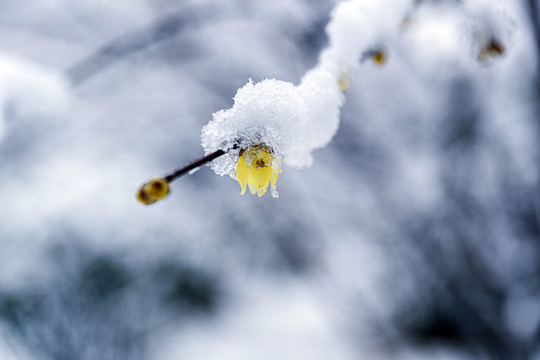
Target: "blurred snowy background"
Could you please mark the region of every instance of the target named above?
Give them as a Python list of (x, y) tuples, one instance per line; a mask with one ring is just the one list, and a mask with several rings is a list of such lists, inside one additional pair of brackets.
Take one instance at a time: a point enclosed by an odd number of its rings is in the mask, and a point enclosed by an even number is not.
[[(215, 174), (207, 167), (172, 184), (172, 197), (149, 208), (135, 201), (135, 189), (152, 175), (163, 174), (202, 155), (200, 132), (216, 110), (230, 108), (235, 91), (250, 78), (257, 82), (269, 76), (295, 83), (314, 65), (327, 40), (323, 31), (336, 0), (286, 0), (251, 2), (240, 0), (188, 1), (176, 0), (0, 0), (0, 360), (140, 359), (540, 359), (540, 316), (539, 121), (538, 42), (533, 25), (535, 1), (416, 1), (394, 39), (380, 39), (390, 56), (382, 68), (367, 61), (352, 79), (339, 130), (330, 146), (315, 152), (315, 165), (303, 171), (285, 168), (278, 182), (281, 198), (240, 196), (238, 182)], [(479, 63), (477, 53), (493, 36), (505, 46), (502, 57)]]

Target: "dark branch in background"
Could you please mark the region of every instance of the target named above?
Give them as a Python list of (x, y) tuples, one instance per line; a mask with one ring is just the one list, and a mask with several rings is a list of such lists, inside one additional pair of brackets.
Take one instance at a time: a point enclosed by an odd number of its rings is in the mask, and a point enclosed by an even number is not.
[(540, 18), (538, 0), (527, 0), (528, 13), (530, 14), (531, 23), (532, 23), (533, 36), (536, 44), (537, 60), (539, 62), (537, 65), (536, 83), (536, 87), (537, 95), (540, 95)]
[(539, 0), (527, 0), (528, 8), (532, 23), (537, 53), (540, 59), (540, 19), (538, 11), (539, 10), (538, 1)]
[(201, 19), (205, 21), (214, 20), (219, 11), (208, 6), (201, 6), (182, 10), (165, 16), (146, 28), (128, 33), (113, 40), (103, 46), (95, 52), (72, 66), (65, 71), (73, 86), (79, 86), (98, 73), (104, 70), (115, 63), (146, 49), (158, 43), (171, 39), (187, 30), (195, 28), (202, 24)]

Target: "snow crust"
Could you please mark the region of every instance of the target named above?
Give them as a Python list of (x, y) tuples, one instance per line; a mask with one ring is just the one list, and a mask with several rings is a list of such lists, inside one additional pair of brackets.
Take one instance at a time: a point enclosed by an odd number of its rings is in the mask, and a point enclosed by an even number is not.
[[(250, 79), (246, 85), (238, 90), (232, 108), (214, 113), (211, 121), (203, 128), (201, 137), (203, 149), (208, 154), (220, 149), (225, 150), (234, 149), (211, 163), (213, 170), (220, 175), (230, 175), (235, 178), (235, 166), (240, 149), (262, 143), (272, 148), (276, 159), (283, 157), (285, 165), (297, 168), (310, 167), (313, 161), (312, 151), (327, 145), (335, 135), (339, 126), (340, 109), (345, 98), (339, 84), (340, 78), (350, 78), (351, 72), (358, 68), (362, 53), (377, 45), (385, 37), (397, 30), (410, 1), (401, 0), (396, 1), (392, 11), (379, 1), (361, 0), (353, 0), (340, 3), (334, 10), (327, 31), (329, 46), (321, 55), (318, 65), (306, 73), (298, 85), (274, 79), (266, 79), (256, 84)], [(275, 160), (274, 168), (280, 166)]]

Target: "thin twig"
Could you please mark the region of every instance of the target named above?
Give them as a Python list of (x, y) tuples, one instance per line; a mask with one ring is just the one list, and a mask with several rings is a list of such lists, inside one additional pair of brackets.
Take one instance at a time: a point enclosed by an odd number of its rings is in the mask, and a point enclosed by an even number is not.
[(168, 175), (163, 178), (168, 182), (171, 182), (185, 174), (205, 164), (206, 163), (211, 161), (227, 153), (223, 150), (218, 150), (193, 162), (181, 168), (174, 171)]
[(235, 144), (230, 148), (226, 150), (218, 150), (212, 153), (194, 161), (191, 163), (181, 168), (176, 170), (164, 177), (156, 177), (140, 186), (136, 193), (136, 196), (139, 201), (145, 205), (150, 205), (155, 203), (160, 200), (164, 199), (170, 192), (169, 183), (189, 172), (221, 156), (234, 149), (237, 149), (239, 146)]
[(206, 163), (210, 162), (219, 157), (227, 153), (231, 150), (237, 149), (239, 145), (233, 145), (230, 149), (224, 150), (218, 150), (212, 153), (194, 161), (187, 165), (181, 168), (174, 171), (168, 175), (163, 178), (168, 182), (171, 182), (178, 178), (203, 165)]

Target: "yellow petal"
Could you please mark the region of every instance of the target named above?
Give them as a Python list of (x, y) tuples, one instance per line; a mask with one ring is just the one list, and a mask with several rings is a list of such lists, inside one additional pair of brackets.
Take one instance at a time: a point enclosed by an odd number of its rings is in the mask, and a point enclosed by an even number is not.
[(272, 167), (269, 165), (255, 169), (252, 169), (251, 173), (255, 181), (257, 192), (260, 198), (265, 192), (269, 184), (272, 173)]
[[(271, 154), (271, 149), (265, 146), (258, 145), (242, 150), (237, 163), (237, 177), (242, 189), (242, 195), (245, 191), (246, 183), (252, 194), (256, 194), (260, 197), (266, 193), (270, 182), (273, 188), (277, 182), (278, 174), (281, 170), (279, 167), (282, 161), (282, 157), (276, 158)], [(279, 166), (275, 163), (279, 160)], [(272, 166), (273, 162), (277, 169)]]
[(253, 196), (256, 192), (257, 194), (257, 189), (255, 183), (249, 183), (249, 185), (248, 183), (251, 194), (253, 194)]
[(246, 164), (244, 154), (240, 155), (237, 163), (236, 172), (237, 178), (239, 183), (241, 187), (241, 192), (242, 196), (245, 193), (249, 175), (249, 170)]

